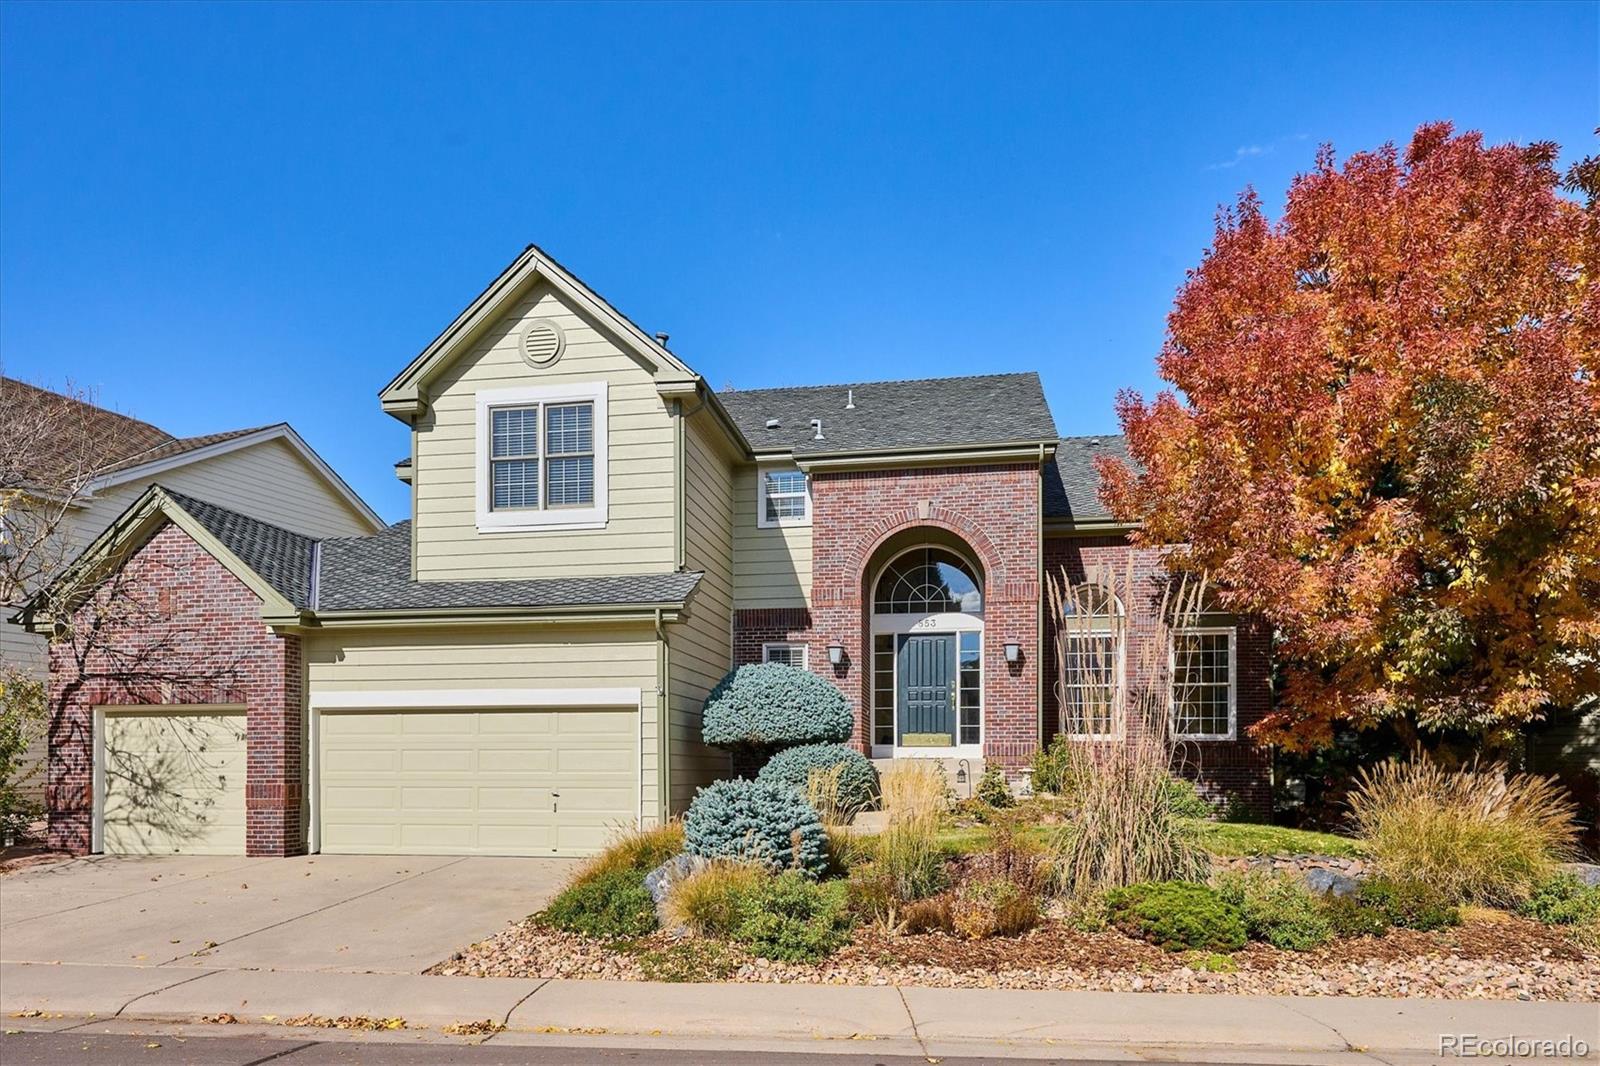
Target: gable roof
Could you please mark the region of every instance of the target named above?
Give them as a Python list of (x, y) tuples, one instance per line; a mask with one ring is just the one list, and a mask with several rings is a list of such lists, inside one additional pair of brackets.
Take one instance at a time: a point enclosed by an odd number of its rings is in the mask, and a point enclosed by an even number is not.
[[(726, 390), (716, 394), (756, 454), (793, 453), (796, 457), (1015, 445), (1056, 444), (1058, 434), (1037, 373), (1019, 373), (748, 390)], [(823, 439), (818, 441), (810, 420), (821, 419)]]
[(375, 530), (385, 527), (384, 521), (286, 422), (179, 438), (153, 425), (57, 392), (14, 379), (0, 377), (0, 409), (7, 418), (47, 417), (70, 431), (41, 436), (36, 452), (27, 457), (27, 468), (13, 456), (0, 459), (0, 484), (44, 486), (61, 482), (75, 470), (95, 474), (87, 488), (91, 492), (158, 474), (170, 469), (273, 440), (282, 440)]
[(539, 247), (530, 243), (472, 302), (379, 393), (384, 410), (404, 421), (420, 412), (425, 404), (422, 386), (430, 376), (459, 356), (481, 329), (502, 317), (536, 280), (545, 280), (573, 305), (608, 324), (619, 339), (663, 381), (699, 382), (701, 377), (613, 305)]
[(207, 530), (242, 563), (259, 576), (296, 608), (307, 609), (312, 606), (312, 580), (315, 539), (195, 498), (169, 490), (163, 490), (168, 497)]
[(1117, 434), (1062, 438), (1058, 443), (1053, 462), (1046, 465), (1043, 489), (1043, 512), (1046, 519), (1096, 523), (1112, 523), (1114, 518), (1098, 496), (1101, 480), (1094, 461), (1101, 456), (1116, 458), (1133, 465), (1125, 437)]

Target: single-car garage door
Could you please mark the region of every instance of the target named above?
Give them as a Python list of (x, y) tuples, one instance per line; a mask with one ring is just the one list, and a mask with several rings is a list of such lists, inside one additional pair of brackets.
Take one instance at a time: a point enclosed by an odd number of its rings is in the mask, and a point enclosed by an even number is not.
[(639, 803), (638, 711), (631, 709), (606, 709), (322, 711), (319, 722), (319, 797), (320, 849), (325, 853), (545, 855), (586, 855), (600, 850), (619, 827), (635, 825)]
[(244, 713), (200, 713), (174, 708), (151, 709), (134, 712), (109, 711), (104, 714), (102, 848), (108, 854), (244, 854), (245, 844), (246, 717)]

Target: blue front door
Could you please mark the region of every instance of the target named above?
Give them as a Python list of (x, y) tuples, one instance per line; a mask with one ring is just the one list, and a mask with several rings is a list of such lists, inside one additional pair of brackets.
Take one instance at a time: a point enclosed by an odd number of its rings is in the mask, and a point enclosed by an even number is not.
[(954, 746), (956, 738), (956, 637), (952, 634), (921, 635), (908, 634), (898, 637), (898, 706), (897, 739), (902, 747), (939, 747)]

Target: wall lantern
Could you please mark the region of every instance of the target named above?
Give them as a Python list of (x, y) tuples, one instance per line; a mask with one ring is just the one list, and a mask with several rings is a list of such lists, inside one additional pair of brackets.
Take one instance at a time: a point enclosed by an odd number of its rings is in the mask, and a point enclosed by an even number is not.
[(1020, 660), (1021, 646), (1019, 643), (1005, 643), (1004, 648), (1006, 661), (1009, 663), (1016, 663)]
[(842, 645), (838, 644), (831, 644), (828, 648), (829, 663), (835, 666), (841, 665), (843, 659), (844, 649)]

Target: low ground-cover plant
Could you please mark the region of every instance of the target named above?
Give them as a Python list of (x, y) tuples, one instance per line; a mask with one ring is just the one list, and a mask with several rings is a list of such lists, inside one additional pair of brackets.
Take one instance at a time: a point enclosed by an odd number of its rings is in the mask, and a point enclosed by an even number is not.
[(1193, 950), (1229, 952), (1243, 947), (1246, 941), (1245, 923), (1239, 911), (1206, 885), (1184, 882), (1142, 882), (1109, 891), (1104, 896), (1110, 922), (1124, 933), (1146, 940), (1170, 951)]
[(1518, 908), (1521, 914), (1543, 923), (1554, 925), (1600, 925), (1600, 885), (1586, 885), (1573, 874), (1559, 873), (1541, 882)]
[(647, 934), (658, 927), (654, 902), (642, 883), (642, 875), (633, 870), (618, 868), (606, 870), (573, 883), (556, 896), (537, 919), (543, 924), (570, 932), (601, 938), (637, 937)]
[(811, 877), (821, 876), (828, 869), (828, 847), (820, 817), (799, 792), (786, 786), (769, 782), (733, 779), (720, 781), (699, 790), (683, 820), (685, 850), (704, 858), (761, 863), (775, 870), (795, 869)]
[(859, 752), (842, 744), (818, 743), (783, 749), (774, 754), (758, 773), (757, 779), (786, 785), (804, 793), (813, 804), (832, 821), (847, 821), (856, 813), (870, 807), (878, 798), (878, 774), (871, 762)]
[(673, 885), (663, 905), (671, 927), (685, 927), (697, 935), (715, 937), (730, 936), (738, 924), (743, 901), (759, 890), (762, 883), (772, 876), (764, 866), (728, 860), (717, 860)]
[(1459, 909), (1441, 890), (1427, 883), (1413, 880), (1400, 881), (1382, 877), (1362, 880), (1357, 892), (1358, 902), (1381, 913), (1390, 925), (1401, 928), (1426, 931), (1459, 925), (1461, 921)]
[(1337, 896), (1330, 894), (1323, 898), (1322, 909), (1333, 935), (1340, 938), (1352, 938), (1364, 936), (1383, 936), (1393, 925), (1385, 912), (1369, 903), (1364, 903), (1355, 895)]
[(655, 930), (657, 923), (653, 900), (642, 884), (646, 874), (683, 849), (683, 827), (675, 821), (654, 828), (625, 832), (601, 853), (580, 867), (566, 886), (537, 918), (541, 923), (571, 932), (598, 937), (633, 937)]
[(850, 703), (836, 686), (809, 671), (779, 663), (745, 664), (724, 677), (709, 694), (703, 709), (702, 737), (707, 744), (760, 751), (816, 743), (842, 743), (850, 738), (854, 723)]
[(754, 954), (777, 961), (796, 962), (814, 961), (832, 954), (848, 941), (851, 921), (843, 884), (839, 882), (817, 883), (792, 870), (759, 882), (754, 890), (742, 898), (733, 938)]
[(1450, 771), (1423, 759), (1392, 761), (1361, 772), (1350, 801), (1353, 821), (1370, 848), (1380, 872), (1386, 877), (1429, 884), (1451, 901), (1515, 906), (1555, 871), (1556, 864), (1573, 853), (1578, 834), (1572, 801), (1554, 779), (1524, 774), (1508, 775), (1501, 764)]
[(1257, 872), (1224, 874), (1215, 879), (1215, 886), (1220, 897), (1240, 912), (1244, 921), (1247, 936), (1284, 950), (1305, 951), (1325, 943), (1333, 934), (1332, 923), (1321, 901), (1294, 879)]

